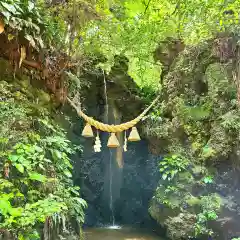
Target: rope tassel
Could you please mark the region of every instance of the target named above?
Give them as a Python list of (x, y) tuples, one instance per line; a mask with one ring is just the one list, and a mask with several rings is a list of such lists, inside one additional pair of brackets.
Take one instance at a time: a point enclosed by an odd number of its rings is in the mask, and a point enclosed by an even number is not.
[(115, 134), (116, 133), (111, 133), (110, 137), (109, 138), (107, 146), (110, 148), (116, 148), (120, 146), (119, 142)]
[(87, 137), (94, 137), (93, 131), (91, 125), (88, 123), (87, 123), (84, 128), (82, 132), (82, 136)]
[(138, 141), (142, 140), (141, 139), (138, 132), (136, 127), (133, 127), (131, 131), (128, 139), (130, 142)]
[(124, 143), (124, 147), (123, 145), (124, 152), (127, 152), (127, 139), (126, 132), (125, 130)]
[(99, 135), (98, 131), (97, 134), (94, 147), (94, 151), (97, 152), (101, 152), (101, 147), (102, 147)]

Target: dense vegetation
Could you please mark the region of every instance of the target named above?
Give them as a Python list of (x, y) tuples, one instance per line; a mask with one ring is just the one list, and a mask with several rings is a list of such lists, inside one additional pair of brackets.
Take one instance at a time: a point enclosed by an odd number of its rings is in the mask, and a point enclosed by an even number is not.
[[(45, 240), (59, 234), (65, 234), (69, 231), (76, 231), (73, 221), (81, 225), (84, 220), (83, 210), (86, 205), (85, 201), (79, 197), (79, 189), (73, 186), (71, 175), (72, 166), (71, 155), (81, 150), (68, 141), (65, 133), (52, 118), (53, 108), (65, 103), (67, 95), (73, 96), (87, 81), (81, 78), (84, 73), (110, 72), (118, 55), (128, 59), (128, 73), (140, 87), (139, 95), (144, 100), (150, 101), (154, 95), (161, 93), (161, 100), (145, 123), (143, 130), (149, 140), (157, 141), (156, 152), (164, 157), (159, 163), (159, 168), (162, 178), (150, 205), (149, 212), (167, 231), (168, 236), (172, 239), (185, 239), (206, 236), (217, 236), (211, 223), (217, 219), (224, 204), (218, 188), (219, 164), (228, 161), (232, 168), (237, 168), (239, 164), (231, 159), (238, 159), (239, 133), (239, 85), (240, 81), (239, 58), (239, 17), (240, 1), (212, 1), (138, 0), (87, 1), (81, 0), (60, 1), (1, 0), (0, 5), (0, 57), (8, 60), (12, 66), (1, 63), (0, 96), (0, 164), (2, 171), (0, 182), (0, 231), (19, 239), (39, 239), (42, 234)], [(12, 74), (4, 71), (12, 68)], [(37, 87), (31, 86), (38, 81)]]
[[(1, 136), (0, 140), (1, 148), (0, 154), (1, 160), (2, 177), (0, 179), (0, 189), (1, 229), (7, 229), (15, 237), (22, 239), (39, 239), (41, 232), (47, 240), (53, 233), (53, 229), (63, 227), (63, 231), (58, 230), (60, 234), (65, 234), (72, 229), (70, 223), (73, 218), (80, 225), (84, 220), (84, 214), (83, 210), (86, 205), (85, 201), (79, 197), (79, 188), (73, 186), (71, 178), (72, 163), (69, 157), (76, 151), (82, 150), (72, 145), (66, 137), (66, 133), (53, 121), (49, 111), (45, 106), (49, 103), (50, 97), (41, 90), (34, 89), (30, 84), (30, 80), (27, 76), (18, 80), (5, 76), (5, 79), (1, 79), (0, 84), (1, 100), (0, 104), (1, 114), (0, 113), (1, 125), (0, 130)], [(2, 70), (8, 66), (2, 61)], [(43, 232), (39, 231), (42, 227)]]

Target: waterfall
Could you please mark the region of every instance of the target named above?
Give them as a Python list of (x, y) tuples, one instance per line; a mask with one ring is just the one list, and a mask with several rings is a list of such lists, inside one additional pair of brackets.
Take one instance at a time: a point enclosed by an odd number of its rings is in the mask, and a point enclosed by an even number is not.
[(107, 87), (105, 75), (104, 70), (103, 71), (103, 75), (104, 85), (104, 89), (105, 105), (105, 109), (104, 113), (105, 111), (104, 117), (105, 123), (108, 123), (109, 119), (108, 113), (109, 111), (108, 100), (107, 91)]
[[(123, 142), (123, 137), (122, 133), (118, 133), (117, 136), (121, 147), (114, 149), (108, 148), (109, 154), (109, 164), (108, 168), (106, 172), (105, 179), (108, 183), (109, 184), (105, 183), (106, 188), (107, 191), (110, 191), (104, 196), (109, 197), (109, 207), (111, 214), (110, 220), (112, 227), (113, 228), (117, 227), (115, 222), (115, 212), (114, 203), (119, 199), (122, 180), (123, 155), (123, 148), (122, 150)], [(106, 123), (113, 124), (119, 124), (121, 121), (122, 116), (121, 115), (114, 102), (114, 99), (110, 98), (109, 100), (109, 97), (107, 93), (107, 87), (106, 80), (104, 72), (103, 73), (104, 86), (105, 108), (104, 120)], [(109, 172), (108, 174), (106, 173)]]
[(113, 193), (112, 189), (113, 185), (112, 182), (113, 178), (112, 174), (113, 176), (112, 172), (113, 174), (112, 167), (112, 151), (113, 150), (109, 149), (110, 153), (110, 158), (109, 169), (110, 185), (109, 183), (110, 189), (109, 188), (110, 198), (110, 206), (109, 206), (111, 211), (112, 219), (111, 218), (112, 222), (112, 226), (115, 226), (115, 218), (114, 213), (113, 198)]
[[(112, 226), (116, 225), (115, 224), (114, 210), (113, 201), (112, 183), (113, 178), (112, 173), (113, 172), (112, 169), (112, 151), (113, 150), (109, 149), (109, 206), (111, 213), (111, 218)], [(105, 122), (108, 123), (109, 121), (109, 107), (108, 103), (107, 88), (106, 80), (104, 70), (103, 72), (104, 88), (105, 106), (105, 114), (104, 119), (105, 117)]]

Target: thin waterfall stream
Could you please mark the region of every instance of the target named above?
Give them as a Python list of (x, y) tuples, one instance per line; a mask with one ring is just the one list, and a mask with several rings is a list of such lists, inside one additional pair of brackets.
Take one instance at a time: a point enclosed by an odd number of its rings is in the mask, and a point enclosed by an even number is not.
[[(110, 223), (111, 221), (113, 228), (115, 225), (114, 208), (113, 204), (113, 200), (112, 183), (112, 179), (113, 181), (112, 174), (112, 154), (113, 156), (111, 149), (109, 149), (109, 201), (109, 207), (111, 212), (111, 216)], [(105, 122), (108, 123), (109, 121), (109, 107), (108, 103), (107, 88), (106, 79), (105, 74), (103, 69), (104, 90), (105, 104)]]
[(109, 183), (110, 187), (110, 208), (112, 217), (111, 221), (112, 219), (112, 226), (114, 229), (115, 225), (115, 220), (114, 211), (113, 200), (112, 185), (113, 176), (112, 175), (112, 155), (113, 157), (112, 151), (113, 150), (109, 149), (110, 153), (110, 158), (109, 169), (110, 185)]

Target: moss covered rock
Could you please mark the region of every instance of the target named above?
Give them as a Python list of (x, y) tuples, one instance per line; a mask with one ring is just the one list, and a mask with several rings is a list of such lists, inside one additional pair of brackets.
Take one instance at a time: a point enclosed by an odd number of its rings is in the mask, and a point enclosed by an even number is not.
[[(148, 118), (145, 130), (149, 137), (165, 143), (159, 147), (159, 152), (167, 156), (169, 160), (159, 166), (162, 177), (149, 209), (151, 216), (157, 220), (161, 225), (167, 228), (168, 236), (172, 239), (184, 239), (197, 236), (210, 236), (215, 239), (229, 239), (239, 233), (226, 222), (236, 222), (238, 218), (234, 217), (238, 210), (229, 213), (226, 209), (226, 203), (223, 191), (220, 186), (231, 188), (232, 184), (236, 183), (236, 189), (240, 187), (238, 178), (234, 176), (231, 180), (229, 169), (225, 172), (228, 180), (221, 179), (222, 171), (226, 163), (238, 172), (239, 154), (237, 149), (239, 145), (239, 115), (237, 89), (235, 80), (237, 55), (237, 47), (232, 50), (230, 46), (235, 43), (234, 37), (223, 38), (210, 40), (193, 47), (186, 47), (172, 63), (168, 73), (163, 80), (163, 94), (162, 102), (155, 111), (152, 118)], [(179, 168), (179, 164), (174, 163), (173, 156), (181, 155), (188, 163), (184, 169)], [(220, 231), (219, 223), (226, 216), (225, 232)], [(237, 193), (230, 192), (236, 204), (240, 203), (236, 198)], [(226, 48), (222, 49), (217, 47), (220, 42), (225, 44)], [(174, 177), (166, 178), (167, 174), (173, 174)], [(166, 208), (169, 215), (163, 213)], [(227, 221), (227, 216), (232, 215)], [(160, 116), (161, 120), (157, 120)]]

